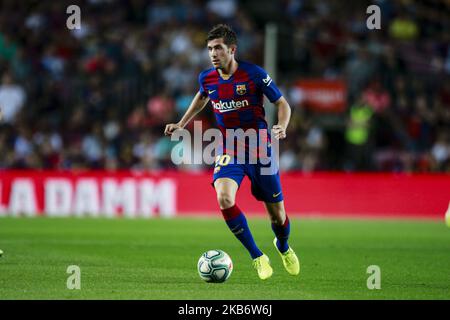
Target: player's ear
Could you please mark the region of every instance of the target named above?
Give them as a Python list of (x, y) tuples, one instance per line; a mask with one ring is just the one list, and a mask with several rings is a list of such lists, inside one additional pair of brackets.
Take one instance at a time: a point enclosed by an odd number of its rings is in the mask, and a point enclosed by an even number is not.
[(230, 52), (231, 54), (235, 54), (237, 49), (237, 46), (235, 44), (231, 44), (229, 48), (230, 48)]

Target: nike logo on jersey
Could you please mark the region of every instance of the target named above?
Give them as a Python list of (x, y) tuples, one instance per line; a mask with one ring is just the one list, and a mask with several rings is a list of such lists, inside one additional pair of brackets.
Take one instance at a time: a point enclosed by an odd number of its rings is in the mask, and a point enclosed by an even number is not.
[(211, 94), (215, 92), (217, 90), (208, 90), (208, 94)]
[(281, 190), (279, 193), (271, 195), (274, 197), (272, 198), (275, 198), (279, 195), (281, 194)]

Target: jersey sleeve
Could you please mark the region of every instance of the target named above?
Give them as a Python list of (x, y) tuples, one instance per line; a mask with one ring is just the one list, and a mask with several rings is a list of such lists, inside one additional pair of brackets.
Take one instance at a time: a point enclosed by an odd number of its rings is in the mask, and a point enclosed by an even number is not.
[(256, 84), (262, 91), (269, 100), (272, 103), (278, 100), (282, 95), (280, 91), (272, 79), (269, 75), (263, 68), (256, 66), (255, 65), (254, 80)]

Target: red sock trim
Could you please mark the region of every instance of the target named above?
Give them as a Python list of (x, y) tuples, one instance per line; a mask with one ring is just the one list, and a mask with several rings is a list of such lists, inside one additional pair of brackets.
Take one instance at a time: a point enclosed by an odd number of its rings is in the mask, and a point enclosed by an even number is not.
[(225, 220), (230, 220), (238, 216), (242, 213), (241, 211), (236, 204), (235, 205), (229, 208), (225, 209), (221, 209), (223, 216)]

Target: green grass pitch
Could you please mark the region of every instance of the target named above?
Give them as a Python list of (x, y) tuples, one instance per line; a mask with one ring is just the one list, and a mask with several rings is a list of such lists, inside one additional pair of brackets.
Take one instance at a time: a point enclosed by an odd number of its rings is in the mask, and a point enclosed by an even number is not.
[[(0, 218), (0, 248), (4, 253), (0, 260), (0, 299), (146, 299), (155, 300), (180, 299), (357, 299), (450, 299), (450, 230), (443, 222), (431, 221), (291, 219), (291, 245), (299, 255), (301, 262), (301, 275), (295, 278), (286, 273), (279, 257), (272, 245), (273, 234), (268, 219), (250, 218), (249, 224), (260, 248), (271, 258), (274, 274), (269, 280), (261, 281), (253, 269), (249, 255), (227, 228), (223, 220), (218, 218), (133, 219), (53, 218)], [(204, 251), (216, 248), (226, 251), (233, 258), (234, 270), (229, 280), (221, 284), (207, 284), (198, 277), (196, 266), (197, 260)], [(78, 265), (81, 271), (81, 290), (69, 290), (66, 286), (68, 265)], [(378, 265), (381, 270), (381, 290), (368, 290), (367, 285), (369, 265)]]

